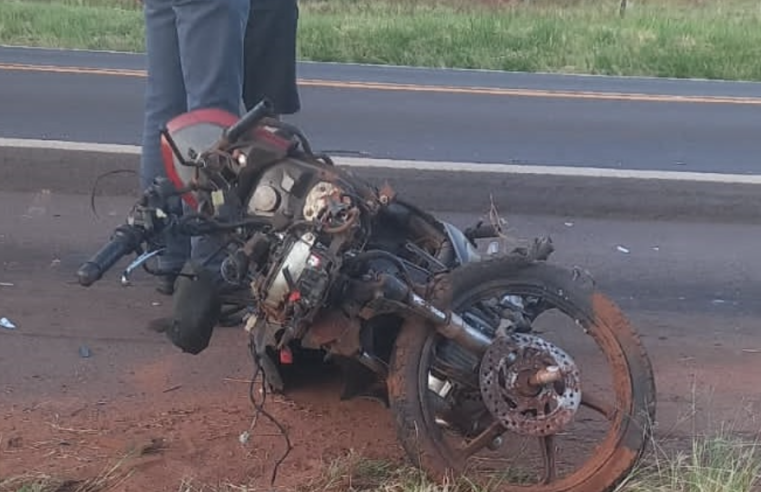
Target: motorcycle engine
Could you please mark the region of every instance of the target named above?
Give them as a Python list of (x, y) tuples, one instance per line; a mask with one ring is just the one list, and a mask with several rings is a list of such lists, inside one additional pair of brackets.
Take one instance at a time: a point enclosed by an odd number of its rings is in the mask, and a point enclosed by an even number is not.
[(280, 311), (284, 302), (298, 302), (307, 308), (313, 308), (320, 304), (329, 285), (331, 260), (327, 257), (327, 252), (317, 240), (315, 234), (311, 232), (306, 232), (300, 235), (287, 235), (283, 237), (281, 260), (271, 271), (270, 277), (265, 283), (264, 291), (266, 295), (263, 300), (264, 305), (272, 311)]
[[(278, 244), (267, 274), (259, 289), (262, 307), (272, 322), (283, 324), (307, 320), (317, 312), (328, 294), (333, 281), (333, 271), (341, 264), (336, 252), (342, 249), (342, 243), (351, 240), (351, 235), (343, 234), (355, 223), (357, 211), (350, 200), (346, 199), (338, 185), (325, 181), (316, 181), (304, 195), (302, 200), (292, 204), (300, 216), (286, 232), (278, 234)], [(262, 208), (257, 202), (251, 206)], [(255, 191), (254, 197), (259, 198)]]

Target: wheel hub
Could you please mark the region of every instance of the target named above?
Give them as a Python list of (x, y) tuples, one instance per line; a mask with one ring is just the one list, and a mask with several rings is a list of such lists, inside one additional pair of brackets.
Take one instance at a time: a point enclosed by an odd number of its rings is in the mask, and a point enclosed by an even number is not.
[(485, 405), (494, 418), (500, 421), (508, 430), (522, 435), (543, 436), (555, 434), (571, 422), (581, 402), (580, 373), (572, 358), (560, 348), (534, 335), (514, 333), (507, 337), (498, 337), (487, 350), (481, 362), (479, 379), (481, 394)]

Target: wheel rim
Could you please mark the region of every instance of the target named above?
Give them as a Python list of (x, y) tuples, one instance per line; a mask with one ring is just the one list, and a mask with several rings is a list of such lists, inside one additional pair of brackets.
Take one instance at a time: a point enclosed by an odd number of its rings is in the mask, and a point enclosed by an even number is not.
[[(523, 483), (527, 477), (521, 476), (518, 483), (510, 484), (514, 490), (531, 490), (554, 491), (566, 490), (586, 482), (599, 473), (616, 452), (621, 440), (621, 427), (629, 417), (633, 403), (632, 387), (633, 382), (627, 366), (620, 363), (626, 360), (625, 354), (611, 331), (594, 325), (595, 320), (580, 311), (562, 296), (547, 296), (545, 290), (532, 285), (487, 285), (473, 291), (467, 298), (454, 300), (455, 311), (464, 316), (475, 301), (492, 296), (498, 289), (500, 298), (506, 295), (543, 298), (553, 304), (541, 313), (557, 310), (570, 317), (603, 349), (607, 365), (606, 370), (610, 372), (614, 385), (615, 403), (611, 405), (593, 395), (582, 393), (581, 404), (609, 417), (609, 428), (597, 451), (573, 473), (555, 480), (557, 473), (547, 473), (548, 461), (555, 467), (553, 443), (556, 437), (540, 439), (544, 469), (543, 480), (550, 479), (548, 483), (539, 482), (528, 486)], [(457, 471), (469, 474), (473, 469), (465, 465), (462, 453), (444, 442), (445, 433), (436, 421), (437, 412), (430, 393), (429, 374), (435, 346), (444, 339), (433, 331), (424, 345), (418, 373), (418, 384), (425, 425), (435, 443), (438, 450), (448, 462), (457, 466)], [(469, 442), (473, 445), (482, 447), (489, 443), (493, 443), (504, 427), (492, 425)], [(501, 435), (503, 440), (515, 436), (509, 432)], [(510, 478), (502, 476), (501, 481)]]

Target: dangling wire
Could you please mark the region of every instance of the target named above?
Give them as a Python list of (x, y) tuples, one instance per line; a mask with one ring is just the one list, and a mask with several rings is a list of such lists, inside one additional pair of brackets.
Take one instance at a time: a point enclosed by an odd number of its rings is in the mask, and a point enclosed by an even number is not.
[(95, 204), (95, 197), (99, 182), (103, 178), (111, 175), (124, 173), (129, 174), (133, 174), (138, 175), (138, 172), (130, 169), (117, 169), (102, 174), (97, 177), (91, 189), (90, 202), (91, 210), (96, 218), (100, 218), (97, 212)]
[[(275, 464), (272, 473), (270, 485), (274, 485), (279, 467), (291, 452), (292, 446), (287, 431), (279, 421), (264, 409), (267, 395), (266, 372), (258, 361), (253, 340), (251, 340), (249, 344), (250, 351), (255, 367), (254, 373), (249, 386), (249, 397), (252, 404), (256, 410), (251, 426), (251, 431), (255, 427), (260, 415), (265, 417), (276, 426), (286, 442), (286, 449), (284, 453)], [(261, 390), (262, 392), (262, 401), (257, 403), (255, 395), (255, 381), (261, 372), (262, 378)]]

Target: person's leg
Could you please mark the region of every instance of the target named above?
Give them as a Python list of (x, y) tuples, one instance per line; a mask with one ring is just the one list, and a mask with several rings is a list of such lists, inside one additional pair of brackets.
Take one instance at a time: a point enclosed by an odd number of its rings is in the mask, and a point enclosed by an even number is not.
[(265, 97), (272, 100), (276, 114), (294, 114), (300, 110), (300, 101), (296, 78), (296, 44), (298, 21), (298, 5), (296, 0), (251, 0), (251, 12), (249, 16), (245, 39), (244, 66), (245, 74), (243, 96), (245, 104), (248, 110)]
[(245, 29), (249, 11), (249, 0), (176, 0), (175, 9), (178, 20), (177, 26), (180, 43), (180, 55), (187, 93), (188, 110), (210, 107), (219, 108), (239, 115), (243, 78), (243, 44)]
[[(160, 149), (160, 130), (168, 121), (186, 110), (186, 98), (176, 28), (175, 15), (170, 2), (166, 0), (144, 0), (145, 30), (145, 36), (147, 60), (147, 80), (145, 94), (144, 125), (142, 139), (142, 152), (140, 166), (140, 181), (141, 189), (146, 189), (157, 176), (166, 177)], [(190, 253), (190, 241), (186, 236), (163, 238), (167, 251), (158, 258), (158, 268), (163, 271), (180, 271)], [(159, 287), (160, 292), (170, 294), (174, 277), (166, 277)], [(180, 200), (176, 199), (170, 206), (174, 212), (182, 212)]]
[[(243, 81), (243, 41), (249, 9), (249, 0), (175, 0), (181, 60), (187, 94), (188, 110), (213, 107), (239, 115)], [(218, 254), (221, 243), (217, 237), (193, 237), (191, 257), (198, 262), (202, 262), (219, 277), (219, 266), (224, 258), (223, 254)]]

